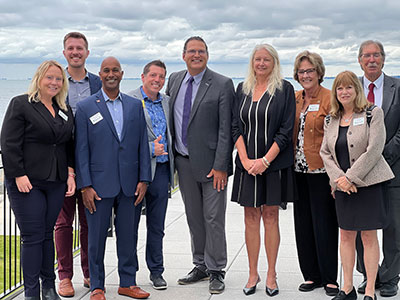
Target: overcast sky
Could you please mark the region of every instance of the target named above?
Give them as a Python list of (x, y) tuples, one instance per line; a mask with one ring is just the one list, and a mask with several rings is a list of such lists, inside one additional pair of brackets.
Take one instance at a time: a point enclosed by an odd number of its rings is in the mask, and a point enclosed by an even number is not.
[(184, 68), (181, 56), (183, 43), (189, 36), (200, 35), (206, 40), (210, 52), (209, 67), (231, 77), (245, 77), (250, 53), (256, 44), (269, 43), (277, 49), (281, 60), (284, 76), (292, 76), (294, 58), (301, 51), (306, 49), (319, 53), (324, 59), (327, 76), (334, 76), (342, 70), (349, 69), (361, 74), (357, 59), (358, 44), (367, 39), (378, 39), (384, 44), (387, 55), (384, 71), (390, 75), (400, 75), (400, 0), (337, 0), (333, 1), (289, 0), (210, 0), (166, 0), (160, 1), (106, 0), (57, 0), (0, 0), (0, 78), (31, 78), (39, 63), (46, 59), (55, 59), (64, 64), (62, 38), (68, 31), (80, 31), (87, 36), (91, 53), (87, 61), (87, 68), (96, 74), (103, 58), (110, 55), (116, 56), (121, 62), (125, 71), (125, 77), (139, 77), (144, 63), (154, 59), (161, 59), (166, 62), (168, 73)]

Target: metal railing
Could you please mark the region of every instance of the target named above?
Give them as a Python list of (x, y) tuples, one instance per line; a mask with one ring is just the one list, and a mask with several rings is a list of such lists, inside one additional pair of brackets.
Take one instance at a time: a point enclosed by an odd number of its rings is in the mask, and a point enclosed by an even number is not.
[[(20, 233), (12, 210), (9, 203), (4, 182), (4, 173), (3, 166), (0, 166), (0, 192), (4, 193), (0, 197), (0, 268), (0, 299), (3, 300), (10, 299), (21, 293), (23, 290), (23, 285), (22, 266), (20, 257), (21, 251), (21, 246)], [(74, 234), (73, 245), (73, 251), (75, 255), (79, 254), (80, 244), (79, 235), (80, 231), (78, 218), (75, 218), (73, 229)], [(55, 269), (57, 266), (57, 259), (55, 262)]]

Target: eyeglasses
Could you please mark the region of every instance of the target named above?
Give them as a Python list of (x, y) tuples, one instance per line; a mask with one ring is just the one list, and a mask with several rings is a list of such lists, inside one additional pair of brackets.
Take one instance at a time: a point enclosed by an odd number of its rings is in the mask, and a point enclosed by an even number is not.
[(313, 74), (316, 70), (315, 68), (312, 68), (304, 70), (302, 69), (298, 70), (297, 73), (298, 75), (302, 75), (306, 74), (309, 75)]
[(191, 55), (195, 55), (197, 53), (200, 55), (204, 55), (206, 54), (206, 50), (199, 50), (189, 49), (191, 50), (186, 50), (185, 52)]
[(369, 59), (372, 55), (375, 58), (380, 58), (382, 54), (379, 52), (375, 52), (377, 53), (366, 53), (361, 55), (362, 58)]

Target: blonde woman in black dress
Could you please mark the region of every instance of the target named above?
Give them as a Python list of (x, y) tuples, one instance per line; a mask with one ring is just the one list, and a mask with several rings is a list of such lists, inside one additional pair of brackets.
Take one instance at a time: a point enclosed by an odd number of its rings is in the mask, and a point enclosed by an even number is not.
[(293, 172), (291, 168), (293, 164), (293, 156), (292, 135), (295, 112), (295, 101), (294, 90), (291, 84), (282, 78), (278, 54), (270, 44), (257, 45), (251, 55), (248, 74), (244, 82), (239, 84), (237, 91), (237, 100), (234, 108), (233, 125), (233, 138), (238, 151), (232, 196), (232, 200), (244, 207), (245, 227), (245, 235), (249, 264), (249, 279), (243, 291), (246, 295), (253, 294), (260, 279), (257, 268), (260, 246), (260, 220), (263, 220), (265, 232), (265, 247), (267, 255), (268, 267), (266, 282), (266, 294), (273, 297), (278, 294), (279, 290), (276, 278), (276, 264), (280, 240), (279, 227), (279, 204), (292, 200)]

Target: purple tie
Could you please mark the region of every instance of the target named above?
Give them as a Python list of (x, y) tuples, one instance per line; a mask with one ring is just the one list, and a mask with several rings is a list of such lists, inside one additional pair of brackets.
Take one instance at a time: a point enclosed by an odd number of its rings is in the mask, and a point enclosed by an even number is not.
[(192, 84), (195, 78), (191, 77), (188, 79), (188, 83), (186, 91), (184, 100), (184, 104), (182, 120), (182, 140), (183, 144), (187, 147), (187, 129), (189, 121), (191, 111), (192, 95)]

